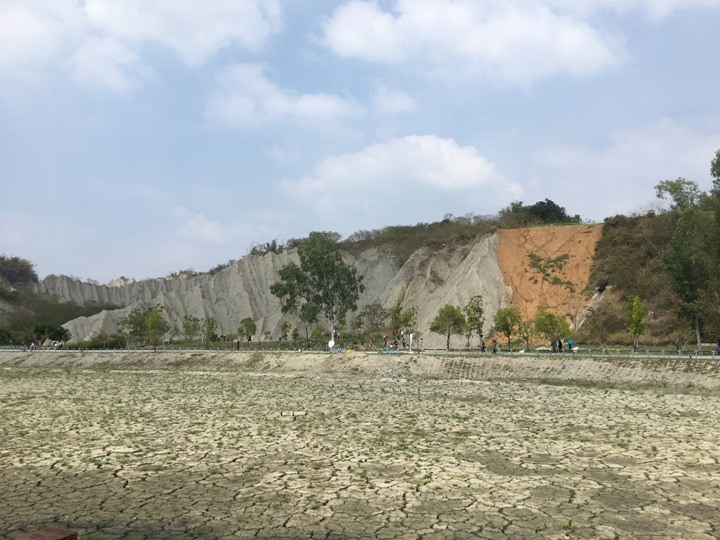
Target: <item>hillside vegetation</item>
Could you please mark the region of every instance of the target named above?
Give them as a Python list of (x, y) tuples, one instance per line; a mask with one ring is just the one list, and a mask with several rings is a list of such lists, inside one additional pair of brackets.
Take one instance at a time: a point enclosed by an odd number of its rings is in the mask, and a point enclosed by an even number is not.
[(474, 243), (485, 235), (493, 233), (498, 229), (507, 228), (518, 228), (536, 225), (581, 223), (580, 215), (569, 216), (565, 209), (548, 199), (527, 206), (518, 201), (501, 210), (497, 216), (482, 216), (471, 214), (458, 217), (448, 214), (440, 222), (390, 226), (374, 230), (361, 230), (349, 236), (341, 245), (345, 251), (356, 254), (370, 248), (374, 248), (394, 256), (402, 265), (410, 255), (422, 247), (428, 247), (432, 249), (440, 249), (447, 246), (466, 246)]
[(34, 293), (32, 285), (39, 282), (33, 263), (25, 259), (3, 255), (0, 258), (0, 298), (6, 302), (6, 311), (4, 323), (0, 325), (0, 343), (24, 343), (32, 339), (43, 340), (57, 335), (66, 338), (71, 337), (60, 329), (61, 325), (77, 317), (94, 315), (105, 309), (113, 309), (118, 306), (93, 304), (81, 305), (72, 302), (62, 301), (57, 296)]
[(657, 197), (670, 200), (670, 210), (631, 216), (617, 216), (606, 219), (601, 239), (597, 243), (590, 279), (600, 290), (609, 287), (604, 303), (594, 310), (582, 332), (585, 338), (600, 342), (622, 342), (628, 339), (628, 310), (633, 301), (647, 304), (647, 315), (640, 327), (644, 344), (670, 344), (680, 349), (691, 343), (700, 348), (701, 341), (720, 344), (720, 227), (720, 150), (711, 165), (715, 180), (711, 192), (701, 192), (695, 182), (682, 178), (660, 182), (656, 187)]

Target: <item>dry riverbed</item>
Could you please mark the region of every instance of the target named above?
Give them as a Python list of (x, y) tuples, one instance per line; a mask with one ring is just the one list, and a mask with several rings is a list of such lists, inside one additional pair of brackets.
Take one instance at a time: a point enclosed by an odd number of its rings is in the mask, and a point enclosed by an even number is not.
[(717, 538), (720, 534), (720, 394), (716, 361), (657, 362), (586, 359), (460, 359), (362, 355), (123, 355), (0, 353), (0, 538), (12, 538), (50, 525), (77, 529), (81, 539), (330, 538), (340, 539), (583, 538)]

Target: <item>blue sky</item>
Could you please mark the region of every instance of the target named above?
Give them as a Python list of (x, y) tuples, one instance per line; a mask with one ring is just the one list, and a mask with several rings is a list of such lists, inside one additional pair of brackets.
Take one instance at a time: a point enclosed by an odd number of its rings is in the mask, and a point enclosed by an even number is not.
[(710, 162), (720, 145), (720, 0), (379, 0), (375, 1), (247, 0), (1, 0), (0, 7), (0, 253), (31, 259), (40, 275), (64, 274), (106, 282), (121, 275), (141, 279), (190, 268), (200, 271), (247, 254), (252, 244), (303, 237), (313, 230), (331, 230), (347, 236), (358, 230), (441, 220), (444, 215), (493, 214), (516, 199), (529, 204), (548, 198), (591, 221), (656, 206), (653, 187), (661, 180), (686, 176), (710, 188)]

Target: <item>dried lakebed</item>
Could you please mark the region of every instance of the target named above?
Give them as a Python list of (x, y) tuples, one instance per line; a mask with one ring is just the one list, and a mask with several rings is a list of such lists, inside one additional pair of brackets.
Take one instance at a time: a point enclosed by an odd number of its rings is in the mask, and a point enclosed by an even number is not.
[[(718, 461), (720, 397), (712, 364), (686, 364), (693, 369), (663, 369), (661, 378), (649, 366), (599, 363), (594, 369), (610, 380), (622, 369), (632, 369), (636, 379), (596, 382), (589, 366), (586, 379), (558, 385), (518, 376), (533, 366), (533, 360), (515, 360), (516, 373), (500, 358), (494, 364), (506, 377), (491, 377), (491, 368), (472, 367), (483, 360), (307, 356), (303, 359), (249, 356), (164, 358), (140, 355), (111, 360), (103, 356), (4, 354), (0, 354), (0, 537), (11, 538), (49, 525), (77, 529), (81, 539), (242, 538), (430, 539), (439, 538), (717, 538), (720, 534), (720, 465)], [(582, 365), (566, 363), (568, 373)], [(694, 375), (692, 388), (684, 377)]]

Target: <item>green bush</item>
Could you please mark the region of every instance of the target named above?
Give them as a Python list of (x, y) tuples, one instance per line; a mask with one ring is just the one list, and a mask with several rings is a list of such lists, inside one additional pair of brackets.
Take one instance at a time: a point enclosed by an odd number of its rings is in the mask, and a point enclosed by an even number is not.
[(0, 255), (0, 277), (12, 285), (21, 284), (38, 283), (38, 276), (34, 269), (33, 265), (30, 261), (16, 257), (9, 257), (5, 255)]
[(127, 338), (122, 334), (107, 335), (102, 334), (87, 340), (74, 344), (75, 347), (82, 350), (95, 349), (121, 349), (126, 347), (127, 343)]

